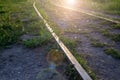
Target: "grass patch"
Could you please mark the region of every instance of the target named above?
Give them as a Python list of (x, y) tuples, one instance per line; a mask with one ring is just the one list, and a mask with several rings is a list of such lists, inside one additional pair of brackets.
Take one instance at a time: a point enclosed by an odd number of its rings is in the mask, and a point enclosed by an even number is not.
[(119, 58), (120, 60), (120, 52), (119, 52), (113, 48), (108, 48), (104, 50), (106, 54), (110, 55), (115, 58)]
[[(40, 45), (48, 43), (51, 37), (51, 36), (47, 29), (45, 29), (45, 25), (42, 20), (39, 19), (32, 5), (34, 1), (32, 0), (6, 0), (4, 1), (0, 1), (0, 47), (4, 47), (14, 43), (18, 41), (19, 41), (19, 37), (23, 34), (26, 34), (39, 36), (39, 38), (35, 38), (28, 40), (23, 40), (23, 44), (27, 47), (33, 47), (31, 48), (35, 47), (40, 46)], [(7, 3), (9, 4), (6, 4)]]
[(71, 39), (63, 37), (60, 37), (60, 40), (63, 41), (64, 44), (70, 49), (74, 48), (78, 45), (77, 44), (76, 40)]
[(17, 41), (19, 37), (22, 33), (22, 24), (19, 18), (18, 17), (15, 21), (14, 18), (10, 16), (10, 13), (6, 12), (4, 13), (0, 13), (0, 47), (5, 47)]
[(90, 39), (91, 43), (92, 46), (95, 47), (101, 47), (102, 48), (107, 45), (106, 43), (102, 42), (101, 42), (97, 39)]
[(111, 27), (115, 29), (120, 29), (120, 24), (116, 24)]
[(70, 64), (66, 66), (66, 71), (64, 73), (67, 75), (65, 76), (69, 76), (68, 79), (69, 80), (82, 80), (82, 77), (81, 79), (78, 73), (74, 67), (74, 65)]
[(111, 39), (117, 42), (120, 42), (120, 34), (113, 34), (112, 36), (111, 34)]
[(19, 40), (19, 36), (20, 36), (24, 33), (23, 28), (25, 26), (23, 22), (22, 23), (22, 19), (25, 17), (23, 16), (26, 16), (28, 17), (28, 13), (30, 10), (34, 10), (29, 8), (31, 7), (29, 6), (32, 6), (30, 2), (31, 1), (23, 0), (0, 0), (0, 47), (2, 47), (2, 48), (10, 45), (18, 41)]
[(13, 23), (14, 24), (5, 23), (7, 24), (1, 24), (0, 27), (0, 46), (3, 47), (4, 47), (17, 41), (19, 35), (20, 36), (22, 34), (21, 29), (21, 27), (20, 27)]
[(39, 24), (41, 24), (40, 27), (39, 31), (40, 29), (39, 33), (39, 37), (38, 38), (34, 38), (29, 40), (23, 40), (23, 44), (27, 47), (29, 48), (33, 48), (44, 45), (48, 43), (49, 43), (50, 40), (52, 36), (51, 35), (46, 28), (43, 22), (43, 21)]
[(38, 38), (34, 38), (29, 40), (23, 40), (23, 44), (27, 47), (30, 48), (34, 48), (40, 46), (42, 46), (48, 43), (49, 43), (50, 37), (48, 36), (49, 37), (43, 36), (42, 36)]
[(104, 48), (102, 47), (106, 46), (106, 44), (101, 42), (97, 42), (95, 41), (90, 44), (94, 47), (99, 47)]
[(100, 32), (101, 32), (103, 36), (105, 36), (109, 37), (110, 35), (109, 31), (106, 29), (101, 29)]
[(120, 42), (120, 34), (110, 34), (108, 30), (106, 29), (102, 29), (99, 31), (103, 34), (102, 35), (107, 37), (114, 41), (119, 42)]

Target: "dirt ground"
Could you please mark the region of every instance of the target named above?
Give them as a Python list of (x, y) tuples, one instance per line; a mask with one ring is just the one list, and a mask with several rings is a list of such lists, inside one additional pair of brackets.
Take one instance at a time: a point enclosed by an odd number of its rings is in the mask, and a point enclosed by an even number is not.
[(45, 53), (44, 55), (45, 52), (43, 48), (31, 49), (27, 49), (25, 48), (21, 45), (13, 45), (11, 48), (3, 50), (1, 53), (1, 56), (0, 61), (1, 59), (0, 66), (0, 73), (1, 77), (0, 80), (35, 80), (37, 75), (40, 70), (48, 67), (48, 63), (46, 61), (45, 55), (46, 57)]
[[(60, 65), (55, 68), (49, 68), (51, 67), (49, 62), (47, 61), (47, 57), (48, 51), (45, 49), (49, 46), (47, 45), (45, 45), (41, 47), (39, 47), (32, 49), (27, 48), (23, 45), (20, 43), (16, 43), (16, 44), (9, 46), (9, 48), (1, 50), (0, 51), (0, 80), (56, 80), (56, 78), (59, 78), (61, 80), (65, 80), (65, 75), (63, 73), (65, 68), (63, 64), (64, 64), (64, 63)], [(58, 68), (61, 66), (63, 68)], [(39, 76), (43, 75), (42, 76), (42, 77)]]

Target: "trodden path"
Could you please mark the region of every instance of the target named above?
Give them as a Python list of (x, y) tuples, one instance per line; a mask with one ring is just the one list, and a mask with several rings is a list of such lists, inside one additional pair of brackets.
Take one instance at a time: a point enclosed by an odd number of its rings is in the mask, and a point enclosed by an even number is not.
[(17, 45), (13, 45), (11, 48), (2, 50), (0, 53), (1, 53), (0, 60), (0, 80), (36, 80), (37, 75), (40, 71), (41, 70), (47, 68), (48, 68), (48, 64), (46, 60), (46, 55), (44, 49), (42, 47), (34, 49), (28, 49), (26, 48), (22, 45), (21, 45), (15, 44)]

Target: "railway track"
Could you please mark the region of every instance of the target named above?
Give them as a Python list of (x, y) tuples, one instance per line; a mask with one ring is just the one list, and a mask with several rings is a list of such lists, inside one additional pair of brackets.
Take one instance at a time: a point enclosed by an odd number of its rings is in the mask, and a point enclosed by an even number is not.
[(45, 19), (44, 19), (38, 10), (35, 5), (35, 1), (33, 4), (33, 6), (34, 8), (39, 17), (43, 20), (47, 28), (52, 35), (55, 39), (56, 41), (64, 52), (70, 61), (74, 66), (75, 68), (78, 72), (82, 78), (84, 80), (92, 80), (92, 79), (84, 69), (79, 63), (69, 50), (59, 38), (56, 34), (52, 29)]
[[(101, 16), (98, 15), (94, 12), (90, 13), (92, 12), (88, 12), (86, 11), (81, 9), (79, 10), (71, 8), (64, 6), (53, 4), (54, 6), (63, 8), (67, 9), (78, 12), (89, 15), (90, 16), (91, 16), (101, 19), (111, 22), (115, 23), (120, 24), (120, 21), (114, 20), (106, 17), (102, 17), (105, 15)], [(94, 14), (93, 15), (93, 13), (94, 13)]]
[[(47, 22), (41, 15), (35, 5), (35, 2), (34, 5), (33, 5), (37, 13), (40, 17), (41, 18), (42, 18), (44, 22), (48, 29), (55, 39), (60, 46), (67, 56), (68, 58), (74, 66), (80, 75), (83, 79), (84, 80), (93, 80), (91, 78), (87, 73), (77, 61), (72, 54), (63, 43), (62, 41), (61, 43), (61, 40), (59, 38), (54, 32)], [(104, 21), (109, 21), (107, 22), (113, 23), (120, 24), (120, 21), (115, 20), (111, 18), (106, 17), (102, 17), (105, 15), (102, 16), (98, 15), (95, 13), (89, 12), (88, 10), (88, 12), (84, 10), (80, 10), (74, 9), (68, 7), (57, 5), (52, 4), (55, 5), (53, 6), (60, 8), (61, 10), (61, 8), (72, 11), (73, 12), (81, 13), (89, 16), (97, 18)], [(57, 19), (55, 19), (55, 22), (57, 22)], [(99, 62), (101, 60), (95, 60)], [(62, 16), (66, 18), (66, 14), (65, 16), (64, 16)], [(58, 25), (61, 26), (65, 26), (63, 25)], [(111, 62), (111, 59), (107, 59), (110, 60)], [(111, 70), (107, 71), (110, 72), (110, 71)], [(62, 13), (59, 14), (61, 15)], [(60, 11), (59, 9), (58, 11)], [(68, 13), (67, 11), (66, 13)], [(51, 16), (50, 14), (49, 16)], [(107, 55), (106, 57), (108, 57)], [(63, 14), (64, 15), (64, 12)], [(53, 19), (54, 21), (54, 18)], [(106, 65), (105, 66), (106, 68)]]

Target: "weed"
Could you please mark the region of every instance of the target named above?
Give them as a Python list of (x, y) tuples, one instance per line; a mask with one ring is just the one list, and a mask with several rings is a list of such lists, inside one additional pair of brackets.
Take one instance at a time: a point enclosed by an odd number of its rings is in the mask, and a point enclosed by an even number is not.
[(77, 44), (76, 40), (71, 39), (64, 37), (60, 37), (60, 38), (66, 46), (70, 49), (75, 48)]
[(29, 48), (33, 48), (47, 44), (49, 42), (50, 38), (48, 39), (47, 37), (43, 36), (42, 37), (30, 39), (31, 40), (23, 40), (23, 44), (27, 47)]
[(112, 28), (116, 29), (120, 29), (120, 24), (115, 24), (117, 25), (113, 25)]
[(33, 39), (27, 40), (23, 40), (23, 44), (27, 47), (30, 48), (34, 48), (41, 45), (43, 41), (42, 42), (39, 38), (35, 38)]
[(35, 38), (28, 40), (23, 40), (23, 44), (27, 47), (31, 48), (35, 48), (35, 47), (43, 45), (49, 42), (51, 38), (51, 36), (49, 32), (43, 27), (41, 27), (40, 32), (40, 37), (39, 38)]
[(120, 34), (110, 34), (108, 30), (106, 29), (101, 29), (100, 31), (104, 36), (108, 37), (113, 40), (117, 42), (119, 42), (120, 40)]
[(82, 77), (81, 79), (78, 73), (74, 67), (74, 65), (70, 64), (66, 67), (66, 71), (64, 72), (68, 78), (68, 80), (82, 80)]
[(77, 54), (74, 54), (74, 55), (79, 63), (83, 66), (83, 67), (88, 73), (92, 78), (94, 80), (96, 80), (96, 76), (94, 72), (92, 71), (91, 70), (87, 65), (87, 62), (83, 59), (81, 55)]
[(119, 58), (120, 60), (120, 52), (119, 52), (113, 48), (108, 48), (104, 50), (106, 54), (110, 55), (115, 58)]
[(106, 44), (105, 43), (97, 42), (92, 42), (91, 44), (95, 47), (104, 47)]
[(99, 40), (92, 40), (91, 45), (94, 47), (101, 47), (101, 48), (107, 45), (106, 44), (106, 43), (98, 41)]
[[(20, 1), (16, 0), (3, 0), (5, 1), (0, 0), (0, 47), (5, 47), (18, 41), (19, 37), (19, 36), (23, 34), (23, 30), (22, 29), (23, 25), (21, 21), (21, 15), (20, 17), (18, 13), (22, 12), (22, 10), (27, 10), (25, 9), (21, 9), (21, 5), (23, 8), (23, 4), (29, 3), (26, 1), (28, 0), (18, 0)], [(24, 3), (21, 3), (22, 2)]]
[(8, 22), (1, 24), (0, 25), (0, 47), (4, 47), (13, 43), (17, 41), (19, 35), (20, 36), (22, 34), (22, 30), (21, 32), (22, 28), (21, 27), (13, 23), (8, 23), (10, 22), (6, 23)]
[(103, 34), (102, 35), (109, 37), (110, 35), (109, 31), (106, 29), (102, 29), (99, 31)]
[(111, 39), (117, 42), (120, 42), (120, 34), (113, 34), (112, 36), (111, 34)]
[(35, 47), (43, 45), (49, 42), (51, 38), (51, 35), (45, 27), (44, 22), (43, 24), (43, 20), (40, 24), (41, 24), (41, 26), (39, 30), (40, 30), (39, 35), (40, 35), (39, 38), (35, 38), (28, 40), (23, 40), (23, 44), (27, 47), (31, 48), (35, 48)]

